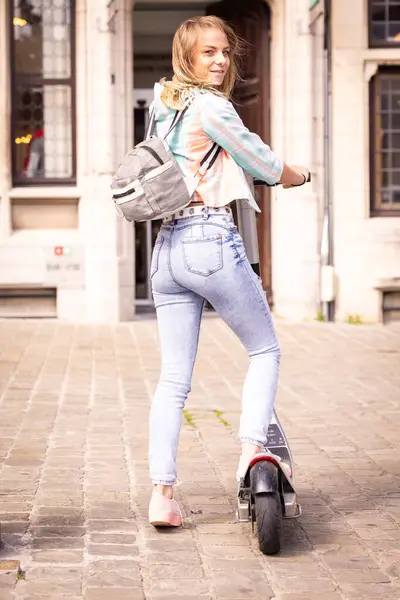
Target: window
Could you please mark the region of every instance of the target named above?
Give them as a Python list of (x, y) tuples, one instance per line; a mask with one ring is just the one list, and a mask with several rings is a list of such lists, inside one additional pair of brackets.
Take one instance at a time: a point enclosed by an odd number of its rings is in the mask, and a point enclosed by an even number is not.
[(75, 29), (74, 25), (75, 7), (75, 0), (10, 0), (10, 9), (11, 25), (13, 33), (11, 37), (12, 79), (12, 157), (14, 185), (74, 183), (76, 171), (75, 132), (75, 94), (74, 61)]
[(400, 46), (400, 0), (369, 0), (368, 6), (369, 12), (368, 16), (369, 28), (369, 47)]
[(370, 109), (371, 175), (371, 215), (400, 216), (400, 68), (380, 70), (371, 81)]

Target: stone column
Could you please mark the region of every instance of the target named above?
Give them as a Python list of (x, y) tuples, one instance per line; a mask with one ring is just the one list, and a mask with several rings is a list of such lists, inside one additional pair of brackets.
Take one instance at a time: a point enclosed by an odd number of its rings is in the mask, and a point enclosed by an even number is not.
[[(272, 92), (271, 111), (272, 147), (287, 163), (304, 165), (313, 170), (312, 159), (312, 44), (309, 28), (309, 0), (275, 0), (271, 2), (272, 14), (272, 39), (271, 80)], [(272, 192), (271, 212), (272, 230), (272, 269), (274, 305), (276, 314), (287, 318), (302, 319), (315, 318), (318, 310), (319, 288), (318, 202), (323, 200), (317, 197), (313, 185), (309, 184), (296, 190), (283, 190), (279, 188)]]
[[(110, 186), (112, 176), (123, 154), (127, 150), (132, 139), (128, 107), (132, 113), (130, 97), (132, 93), (131, 73), (134, 54), (131, 49), (131, 30), (132, 12), (129, 0), (77, 0), (77, 84), (78, 90), (77, 113), (78, 163), (78, 186), (82, 193), (80, 205), (80, 232), (85, 245), (86, 301), (87, 320), (94, 322), (112, 322), (131, 319), (133, 315), (134, 281), (133, 256), (133, 226), (118, 217), (112, 202)], [(116, 153), (115, 135), (123, 129), (125, 133)], [(121, 56), (115, 61), (116, 51)]]
[(0, 2), (0, 133), (0, 237), (0, 241), (9, 235), (9, 223), (10, 215), (8, 193), (11, 186), (11, 110), (10, 87), (10, 69), (9, 46), (9, 20), (8, 7), (6, 2)]

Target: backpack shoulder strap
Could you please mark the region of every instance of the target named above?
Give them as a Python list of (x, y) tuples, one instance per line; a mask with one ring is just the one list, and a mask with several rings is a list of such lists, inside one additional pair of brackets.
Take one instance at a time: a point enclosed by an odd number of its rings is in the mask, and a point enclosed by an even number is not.
[[(182, 110), (176, 110), (173, 120), (169, 129), (163, 138), (165, 140), (181, 119), (188, 108), (188, 105)], [(147, 140), (153, 135), (155, 128), (155, 108), (153, 107), (149, 117), (149, 121), (145, 137), (144, 139)]]

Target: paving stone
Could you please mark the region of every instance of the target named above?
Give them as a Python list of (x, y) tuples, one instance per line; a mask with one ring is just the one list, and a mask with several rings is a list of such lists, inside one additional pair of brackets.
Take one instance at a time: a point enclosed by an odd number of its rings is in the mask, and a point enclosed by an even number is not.
[(339, 592), (325, 592), (311, 593), (307, 592), (306, 594), (300, 593), (293, 593), (283, 594), (279, 596), (279, 600), (342, 600), (342, 597)]
[(166, 536), (161, 534), (161, 536), (157, 539), (150, 539), (146, 541), (146, 547), (149, 552), (173, 552), (181, 550), (192, 551), (196, 551), (196, 543), (192, 537), (185, 537), (178, 535), (170, 536)]
[(228, 560), (221, 559), (205, 558), (204, 561), (207, 566), (207, 568), (213, 571), (226, 571), (235, 572), (239, 570), (252, 571), (260, 571), (260, 560), (255, 555), (253, 559), (226, 559)]
[(32, 547), (35, 549), (75, 549), (79, 549), (84, 547), (84, 540), (79, 537), (60, 537), (62, 536), (54, 537), (43, 537), (35, 537), (32, 542)]
[(218, 559), (237, 558), (250, 559), (254, 557), (254, 553), (250, 547), (251, 546), (227, 546), (229, 545), (221, 546), (207, 546), (203, 545), (201, 552), (205, 557)]
[(216, 590), (216, 594), (218, 598), (230, 599), (234, 597), (238, 599), (241, 598), (273, 598), (275, 594), (270, 586), (266, 575), (262, 572), (249, 571), (231, 572), (217, 571), (214, 576), (214, 585)]
[(34, 526), (30, 528), (30, 532), (35, 538), (44, 537), (54, 537), (58, 539), (65, 537), (82, 537), (86, 532), (86, 527), (66, 527), (38, 526)]
[(341, 588), (346, 595), (353, 600), (398, 600), (400, 597), (400, 586), (393, 584), (365, 583), (356, 583), (350, 584), (342, 584)]
[[(297, 483), (304, 516), (297, 522), (284, 522), (280, 556), (262, 557), (250, 525), (237, 523), (235, 512), (235, 471), (240, 448), (235, 434), (239, 423), (240, 398), (248, 360), (239, 342), (218, 318), (204, 318), (188, 409), (197, 427), (182, 429), (178, 466), (181, 485), (175, 489), (186, 519), (183, 530), (159, 531), (147, 524), (147, 512), (150, 493), (147, 459), (147, 424), (151, 396), (157, 384), (160, 362), (156, 320), (148, 319), (111, 326), (74, 326), (53, 321), (0, 321), (0, 507), (3, 541), (27, 561), (26, 579), (14, 583), (16, 597), (11, 599), (8, 587), (1, 587), (0, 600), (181, 600), (266, 600), (360, 600), (399, 599), (400, 481), (400, 424), (399, 327), (292, 324), (276, 320), (282, 352), (278, 410), (295, 454)], [(221, 411), (231, 428), (223, 425), (213, 410)]]
[(365, 568), (366, 569), (347, 570), (346, 568), (338, 569), (331, 569), (331, 572), (340, 585), (347, 582), (352, 583), (390, 583), (390, 579), (383, 571), (376, 568), (371, 569)]
[(62, 580), (55, 581), (53, 580), (44, 580), (46, 579), (31, 581), (27, 579), (18, 581), (17, 588), (17, 597), (26, 600), (37, 597), (51, 598), (64, 595), (67, 599), (70, 596), (76, 597), (80, 595), (82, 590), (82, 581)]
[(161, 595), (165, 595), (169, 593), (172, 597), (179, 596), (185, 596), (189, 598), (206, 594), (210, 591), (210, 585), (208, 581), (202, 581), (198, 579), (168, 579), (165, 578), (161, 579), (154, 579), (150, 581), (150, 592), (151, 596), (157, 597)]
[(87, 523), (88, 530), (92, 533), (93, 532), (111, 532), (120, 533), (137, 532), (137, 525), (135, 521), (121, 520), (96, 520), (98, 519), (92, 520), (89, 519)]
[(131, 545), (136, 543), (136, 535), (132, 534), (110, 533), (92, 533), (90, 537), (92, 543), (105, 544), (116, 544)]
[(35, 525), (40, 526), (51, 526), (56, 527), (60, 526), (77, 527), (84, 525), (85, 521), (83, 514), (81, 514), (70, 516), (60, 515), (56, 513), (54, 514), (49, 514), (45, 512), (44, 513), (36, 515), (33, 517), (32, 521)]
[(145, 600), (145, 596), (142, 589), (138, 587), (124, 588), (118, 587), (108, 587), (104, 588), (94, 587), (88, 587), (84, 596), (84, 600), (110, 600), (114, 598), (120, 600)]
[(181, 564), (190, 565), (201, 565), (200, 557), (197, 552), (188, 552), (184, 550), (179, 550), (172, 552), (152, 552), (148, 555), (147, 560), (149, 565), (176, 565), (174, 564), (183, 565)]
[(168, 565), (159, 564), (155, 565), (151, 565), (149, 575), (151, 580), (156, 579), (204, 579), (205, 576), (203, 568), (199, 565), (189, 565), (185, 564), (183, 568), (182, 565)]
[(32, 550), (32, 558), (33, 562), (42, 563), (67, 564), (82, 563), (84, 554), (83, 550), (73, 550), (59, 549), (58, 547), (50, 550)]
[(13, 596), (16, 585), (19, 577), (22, 573), (20, 566), (20, 562), (17, 560), (0, 560), (0, 600), (10, 600)]
[(27, 530), (29, 526), (29, 522), (20, 522), (9, 521), (5, 522), (1, 522), (1, 526), (0, 528), (2, 533), (11, 533), (22, 534), (26, 533)]
[(27, 522), (29, 521), (30, 513), (28, 512), (19, 512), (11, 511), (11, 510), (7, 512), (0, 512), (0, 521), (1, 523), (10, 522)]
[(210, 534), (204, 535), (200, 534), (199, 539), (200, 543), (209, 546), (249, 546), (249, 540), (248, 535), (238, 535), (234, 534), (226, 535), (225, 534), (215, 535)]
[(327, 577), (325, 578), (314, 578), (310, 579), (306, 577), (281, 577), (278, 582), (279, 588), (286, 592), (317, 592), (321, 593), (335, 591), (337, 585), (333, 580)]
[[(192, 595), (188, 596), (185, 592), (182, 596), (180, 593), (173, 595), (174, 600), (185, 600), (186, 598), (190, 598), (190, 600), (214, 600), (214, 597), (209, 596), (208, 594), (204, 595), (205, 594), (197, 595)], [(157, 600), (171, 600), (171, 593), (165, 593), (157, 591), (156, 595), (151, 597), (157, 598)], [(233, 600), (238, 600), (236, 599), (230, 599)]]
[(96, 559), (90, 562), (89, 570), (89, 574), (98, 574), (104, 571), (111, 571), (122, 570), (134, 572), (135, 571), (140, 572), (140, 564), (138, 560), (128, 559), (113, 559), (109, 560), (105, 559)]
[(5, 572), (0, 570), (0, 597), (1, 599), (2, 590), (9, 590), (14, 589), (17, 580), (16, 577), (16, 573), (11, 571), (9, 572)]
[(1, 589), (0, 587), (0, 596), (1, 600), (13, 600), (15, 596), (14, 595), (14, 589)]
[(89, 544), (88, 548), (88, 552), (90, 555), (103, 556), (134, 556), (138, 555), (138, 548), (134, 546), (130, 545), (112, 544)]
[(87, 583), (89, 586), (106, 587), (111, 587), (130, 588), (136, 585), (139, 585), (142, 579), (139, 570), (135, 571), (120, 569), (113, 569), (112, 571), (104, 570), (106, 571), (100, 570), (97, 572), (90, 574)]

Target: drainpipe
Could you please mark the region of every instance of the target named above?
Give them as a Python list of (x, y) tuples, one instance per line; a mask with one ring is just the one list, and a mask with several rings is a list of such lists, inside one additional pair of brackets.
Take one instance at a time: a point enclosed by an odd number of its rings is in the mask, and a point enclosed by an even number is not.
[(335, 277), (333, 258), (334, 251), (333, 244), (333, 223), (331, 175), (332, 171), (331, 164), (332, 159), (331, 152), (331, 125), (332, 103), (332, 59), (331, 36), (331, 0), (325, 0), (324, 13), (324, 96), (325, 102), (324, 113), (324, 205), (323, 228), (321, 242), (321, 291), (322, 313), (325, 322), (334, 322)]

